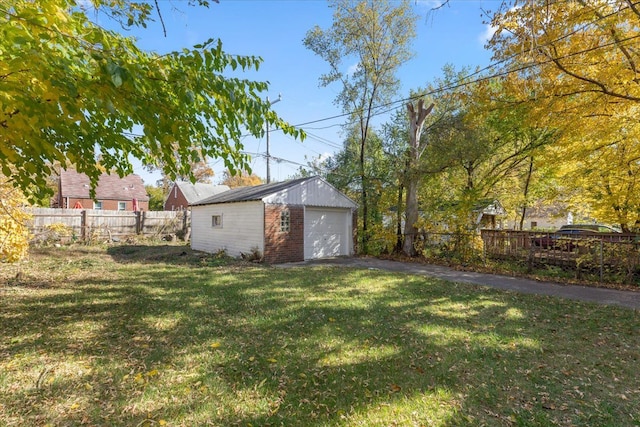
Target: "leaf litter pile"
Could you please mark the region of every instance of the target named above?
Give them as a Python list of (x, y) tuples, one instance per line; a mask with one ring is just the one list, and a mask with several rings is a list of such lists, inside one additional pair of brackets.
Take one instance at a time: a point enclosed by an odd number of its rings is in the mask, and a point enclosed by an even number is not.
[(320, 426), (521, 426), (636, 426), (640, 424), (640, 336), (636, 311), (491, 290), (487, 288), (369, 270), (311, 267), (283, 269), (240, 262), (217, 255), (194, 253), (187, 246), (142, 244), (134, 246), (89, 247), (81, 246), (38, 249), (21, 265), (0, 265), (0, 425), (19, 426), (115, 425)]

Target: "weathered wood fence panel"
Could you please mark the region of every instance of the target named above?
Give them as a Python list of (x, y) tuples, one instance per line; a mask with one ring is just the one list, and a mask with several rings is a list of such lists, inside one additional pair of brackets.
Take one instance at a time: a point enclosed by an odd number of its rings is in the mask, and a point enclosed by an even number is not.
[(99, 239), (140, 235), (148, 237), (160, 237), (166, 235), (185, 236), (190, 225), (190, 216), (188, 211), (140, 211), (136, 212), (126, 211), (67, 209), (39, 208), (28, 209), (32, 216), (28, 225), (31, 232), (37, 239), (42, 239), (51, 234), (52, 230), (58, 230), (63, 229), (69, 233), (68, 238), (85, 241), (93, 239)]
[(640, 235), (636, 234), (614, 233), (586, 233), (576, 237), (558, 234), (553, 232), (547, 233), (532, 231), (492, 230), (481, 230), (485, 256), (490, 258), (515, 259), (526, 261), (532, 269), (534, 265), (551, 265), (576, 269), (579, 275), (582, 270), (598, 271), (601, 281), (606, 273), (612, 273), (623, 274), (629, 280), (640, 273)]

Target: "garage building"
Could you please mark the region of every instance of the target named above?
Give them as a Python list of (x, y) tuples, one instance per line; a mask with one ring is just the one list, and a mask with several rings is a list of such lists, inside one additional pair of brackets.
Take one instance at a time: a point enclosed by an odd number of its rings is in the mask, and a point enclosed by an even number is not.
[(192, 205), (192, 232), (191, 243), (192, 249), (213, 253), (223, 250), (229, 255), (238, 256), (258, 251), (266, 262), (271, 264), (338, 256), (352, 255), (354, 251), (357, 204), (320, 177), (308, 177), (276, 183), (233, 189), (202, 200)]

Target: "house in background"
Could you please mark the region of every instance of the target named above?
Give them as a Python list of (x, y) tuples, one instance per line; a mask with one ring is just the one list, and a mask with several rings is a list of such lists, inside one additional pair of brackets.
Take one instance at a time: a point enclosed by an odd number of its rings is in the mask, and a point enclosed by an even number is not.
[(265, 262), (272, 263), (294, 262), (310, 259), (354, 254), (355, 225), (357, 204), (320, 177), (310, 177), (281, 182), (233, 189), (200, 201), (191, 206), (191, 224), (192, 228), (191, 249), (212, 253), (224, 250), (228, 255), (235, 256), (257, 252), (261, 254)]
[(498, 200), (490, 199), (492, 200), (486, 199), (478, 202), (474, 207), (473, 212), (476, 216), (475, 223), (477, 229), (498, 229), (503, 228), (502, 220), (507, 212)]
[[(559, 204), (550, 205), (536, 204), (527, 208), (522, 226), (522, 230), (529, 230), (534, 231), (539, 230), (543, 231), (547, 230), (558, 230), (562, 225), (573, 223), (573, 214), (567, 208)], [(520, 218), (521, 212), (517, 212), (518, 216), (509, 222), (510, 228), (516, 230), (520, 229)]]
[(144, 187), (144, 183), (141, 177), (135, 174), (129, 175), (122, 178), (116, 175), (102, 174), (99, 179), (95, 192), (95, 200), (90, 197), (90, 181), (87, 175), (79, 173), (74, 170), (62, 170), (58, 182), (58, 193), (55, 201), (58, 208), (69, 208), (107, 210), (130, 211), (149, 210), (149, 197)]
[(231, 188), (226, 185), (217, 185), (201, 183), (195, 183), (180, 181), (176, 181), (171, 188), (165, 200), (164, 207), (164, 211), (186, 210), (189, 205), (199, 202), (199, 201), (229, 190)]

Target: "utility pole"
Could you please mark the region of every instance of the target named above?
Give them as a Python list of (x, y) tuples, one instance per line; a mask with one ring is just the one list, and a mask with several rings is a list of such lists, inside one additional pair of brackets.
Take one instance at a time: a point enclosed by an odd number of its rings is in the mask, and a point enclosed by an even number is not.
[[(266, 125), (266, 184), (270, 183), (270, 150), (269, 127), (269, 123), (267, 120)], [(279, 94), (278, 99), (270, 102), (268, 96), (266, 99), (270, 106), (282, 100), (281, 94)]]

